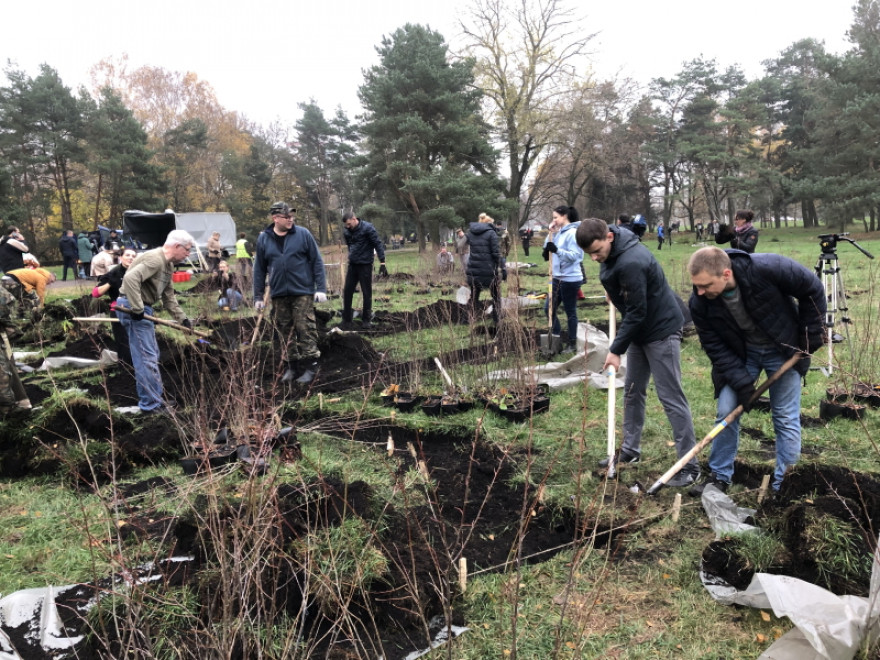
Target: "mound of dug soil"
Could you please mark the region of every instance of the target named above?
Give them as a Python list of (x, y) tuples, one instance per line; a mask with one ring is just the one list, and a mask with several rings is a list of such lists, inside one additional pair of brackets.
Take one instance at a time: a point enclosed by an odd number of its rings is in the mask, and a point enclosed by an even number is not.
[(755, 524), (775, 542), (764, 545), (772, 549), (772, 555), (763, 555), (758, 566), (753, 544), (738, 537), (721, 539), (709, 545), (703, 555), (703, 567), (706, 572), (719, 577), (738, 589), (747, 587), (755, 572), (789, 575), (821, 586), (836, 594), (864, 596), (868, 595), (873, 555), (877, 542), (877, 531), (880, 527), (880, 483), (876, 475), (853, 472), (842, 468), (817, 465), (802, 465), (786, 476), (776, 497), (768, 500), (755, 515)]

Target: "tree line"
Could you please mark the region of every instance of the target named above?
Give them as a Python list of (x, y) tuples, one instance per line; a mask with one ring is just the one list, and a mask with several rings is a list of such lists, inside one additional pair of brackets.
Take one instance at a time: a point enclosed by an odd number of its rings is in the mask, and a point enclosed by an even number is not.
[(341, 212), (354, 208), (385, 235), (416, 233), (421, 247), (486, 212), (515, 226), (528, 219), (545, 219), (549, 208), (561, 204), (578, 207), (584, 215), (611, 219), (620, 213), (643, 213), (651, 225), (678, 217), (690, 229), (699, 221), (729, 221), (737, 208), (750, 207), (761, 221), (779, 226), (797, 215), (808, 228), (822, 223), (836, 229), (857, 221), (865, 231), (877, 230), (880, 110), (880, 0), (857, 0), (848, 36), (852, 47), (842, 55), (827, 53), (822, 43), (809, 39), (798, 41), (764, 64), (764, 75), (751, 81), (735, 66), (721, 71), (713, 60), (693, 59), (672, 76), (655, 79), (643, 90), (627, 80), (597, 81), (588, 74), (590, 35), (583, 20), (561, 0), (474, 0), (460, 22), (462, 46), (454, 52), (440, 33), (420, 25), (405, 24), (378, 44), (379, 63), (366, 70), (358, 95), (364, 111), (353, 121), (340, 108), (329, 117), (312, 99), (299, 105), (301, 116), (293, 125), (260, 126), (219, 104), (209, 84), (195, 76), (148, 66), (129, 71), (125, 57), (101, 62), (92, 69), (93, 91), (69, 89), (48, 63), (33, 78), (10, 64), (0, 94), (0, 223), (19, 226), (38, 253), (52, 253), (62, 229), (87, 230), (102, 225), (119, 227), (123, 210), (230, 211), (241, 229), (255, 235), (265, 223), (268, 205), (286, 199), (323, 245), (339, 241)]

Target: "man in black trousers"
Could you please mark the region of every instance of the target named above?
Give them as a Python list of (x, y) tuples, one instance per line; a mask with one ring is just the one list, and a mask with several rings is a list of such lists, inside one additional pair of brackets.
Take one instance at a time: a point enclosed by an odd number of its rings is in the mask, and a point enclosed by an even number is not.
[(353, 212), (346, 212), (343, 216), (344, 238), (349, 250), (348, 268), (343, 290), (343, 303), (342, 328), (351, 329), (353, 314), (352, 306), (354, 293), (359, 283), (363, 299), (361, 329), (372, 329), (372, 286), (374, 251), (380, 260), (379, 276), (387, 276), (384, 246), (375, 228), (371, 223), (359, 220)]

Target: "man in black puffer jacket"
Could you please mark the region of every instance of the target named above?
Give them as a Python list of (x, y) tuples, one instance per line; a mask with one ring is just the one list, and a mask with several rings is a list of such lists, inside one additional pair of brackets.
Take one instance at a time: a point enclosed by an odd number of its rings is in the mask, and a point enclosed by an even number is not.
[(352, 305), (354, 293), (359, 283), (363, 300), (361, 329), (370, 329), (372, 325), (372, 270), (375, 250), (380, 262), (379, 275), (388, 276), (385, 264), (384, 246), (375, 228), (371, 223), (359, 220), (353, 212), (347, 212), (343, 215), (344, 231), (344, 238), (349, 250), (348, 268), (343, 290), (343, 302), (342, 325), (349, 329), (353, 319)]
[[(809, 369), (810, 355), (824, 345), (826, 298), (821, 282), (812, 271), (792, 259), (771, 253), (751, 255), (739, 250), (705, 247), (691, 255), (688, 268), (694, 286), (689, 306), (702, 345), (712, 363), (712, 375), (719, 422), (739, 404), (747, 411), (755, 391), (754, 382), (762, 370), (770, 376), (797, 352), (804, 357), (769, 389), (775, 435), (777, 459), (771, 488), (778, 490), (786, 470), (798, 461), (800, 453), (800, 411), (801, 379)], [(739, 437), (739, 420), (734, 420), (714, 439), (709, 459), (710, 473), (704, 482), (691, 489), (690, 494), (699, 495), (708, 483), (725, 492), (732, 478)]]
[(492, 320), (497, 325), (499, 317), (500, 299), (500, 287), (498, 271), (502, 266), (502, 259), (499, 244), (499, 237), (489, 216), (482, 214), (480, 222), (474, 222), (470, 224), (467, 234), (467, 238), (470, 250), (467, 268), (467, 282), (471, 289), (470, 304), (470, 316), (472, 324), (476, 319), (476, 310), (481, 290), (488, 288), (493, 301)]
[[(656, 394), (662, 404), (673, 434), (677, 455), (680, 459), (693, 448), (696, 442), (691, 411), (681, 384), (680, 346), (683, 334), (684, 317), (659, 263), (633, 232), (611, 225), (597, 218), (582, 220), (576, 235), (577, 242), (591, 260), (600, 264), (600, 280), (610, 300), (621, 314), (621, 322), (602, 368), (620, 370), (621, 355), (626, 354), (627, 358), (624, 392), (623, 440), (617, 462), (622, 463), (638, 463), (641, 455), (641, 439), (646, 416), (646, 401), (649, 382), (653, 377)], [(698, 461), (693, 457), (666, 485), (673, 487), (691, 486), (700, 476)], [(608, 467), (609, 459), (604, 459), (599, 466)]]

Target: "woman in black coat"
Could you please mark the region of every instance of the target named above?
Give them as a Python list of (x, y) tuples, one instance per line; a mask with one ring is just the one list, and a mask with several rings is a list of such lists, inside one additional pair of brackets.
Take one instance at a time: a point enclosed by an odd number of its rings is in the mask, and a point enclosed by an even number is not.
[(721, 244), (729, 242), (732, 248), (741, 250), (751, 254), (755, 251), (759, 236), (758, 231), (753, 225), (752, 222), (754, 215), (752, 211), (746, 210), (740, 210), (736, 212), (734, 220), (734, 229), (732, 232), (727, 225), (721, 225), (715, 237), (716, 243)]
[[(96, 298), (106, 295), (111, 299), (111, 313), (115, 306), (115, 301), (119, 296), (123, 278), (128, 269), (138, 254), (134, 249), (126, 248), (119, 259), (119, 264), (113, 267), (105, 274), (98, 277), (97, 284), (92, 291), (92, 297)], [(120, 322), (110, 323), (117, 350), (117, 355), (120, 362), (128, 365), (132, 364), (128, 335)]]
[(482, 290), (488, 288), (493, 302), (492, 318), (494, 323), (498, 323), (500, 304), (500, 285), (498, 271), (502, 264), (498, 235), (494, 227), (494, 220), (486, 214), (481, 214), (479, 222), (474, 222), (470, 224), (467, 234), (467, 239), (469, 246), (469, 258), (467, 268), (467, 281), (471, 291), (470, 302), (470, 316), (473, 323), (476, 318), (476, 307)]

